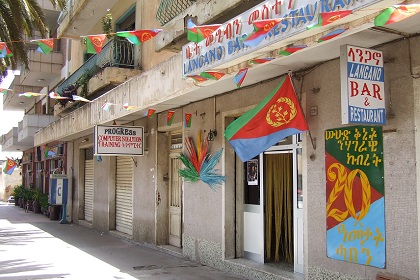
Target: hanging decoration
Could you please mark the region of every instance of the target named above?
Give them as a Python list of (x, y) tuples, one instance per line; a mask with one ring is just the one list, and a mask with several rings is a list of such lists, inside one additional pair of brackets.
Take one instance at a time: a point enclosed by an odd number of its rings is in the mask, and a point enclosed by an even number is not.
[(288, 47), (285, 49), (279, 52), (279, 54), (284, 56), (288, 56), (307, 47), (307, 45), (295, 45), (297, 46), (292, 46)]
[(191, 19), (190, 18), (187, 22), (187, 39), (192, 42), (198, 43), (207, 38), (215, 31), (222, 25), (220, 24), (207, 25), (197, 26), (197, 25), (193, 23)]
[(48, 54), (53, 50), (54, 46), (54, 39), (52, 38), (48, 39), (44, 39), (36, 40), (32, 40), (32, 42), (36, 42), (38, 46), (37, 51), (42, 53), (44, 54)]
[(80, 96), (76, 95), (72, 95), (73, 100), (76, 101), (91, 102), (92, 102), (92, 101)]
[(318, 27), (325, 26), (343, 18), (351, 14), (353, 12), (350, 10), (338, 10), (340, 11), (324, 12), (319, 13), (318, 18), (318, 22), (308, 26), (307, 27), (308, 30), (314, 28)]
[(348, 29), (338, 29), (333, 31), (332, 31), (323, 36), (319, 39), (318, 38), (318, 43), (320, 43), (334, 38), (340, 35), (346, 31)]
[(108, 111), (112, 105), (116, 105), (114, 104), (109, 102), (105, 102), (101, 107), (103, 110)]
[(0, 58), (12, 57), (13, 55), (8, 47), (5, 42), (0, 42)]
[(191, 127), (192, 119), (192, 114), (190, 113), (185, 113), (184, 120), (184, 127), (188, 128)]
[(237, 86), (237, 88), (241, 87), (242, 84), (245, 78), (248, 71), (248, 68), (244, 68), (242, 69), (237, 73), (233, 79), (233, 80)]
[(223, 149), (224, 148), (220, 149), (215, 155), (208, 154), (209, 142), (207, 138), (201, 139), (201, 131), (199, 131), (198, 135), (197, 146), (197, 150), (194, 146), (193, 140), (190, 136), (185, 138), (185, 144), (188, 155), (180, 154), (179, 158), (184, 164), (185, 168), (179, 170), (179, 175), (184, 178), (188, 181), (192, 182), (196, 182), (200, 180), (207, 184), (213, 191), (217, 190), (219, 185), (220, 185), (225, 181), (225, 177), (216, 173), (219, 170), (215, 170), (214, 168), (221, 156)]
[(280, 23), (283, 19), (281, 18), (276, 18), (278, 19), (257, 20), (253, 21), (254, 30), (251, 34), (241, 39), (243, 43), (247, 46), (254, 47), (258, 45), (274, 27)]
[(376, 17), (374, 21), (374, 25), (379, 27), (401, 21), (402, 20), (407, 18), (420, 12), (420, 4), (410, 4), (408, 5), (394, 5), (388, 8), (383, 12)]
[(17, 166), (17, 165), (16, 161), (15, 161), (11, 159), (7, 158), (7, 160), (4, 168), (3, 171), (5, 174), (10, 175), (12, 174), (14, 170)]
[(125, 31), (121, 31), (116, 33), (115, 35), (117, 36), (126, 38), (129, 42), (138, 46), (143, 43), (151, 39), (156, 36), (156, 35), (162, 31), (162, 29), (153, 29), (149, 30), (143, 30)]
[(208, 80), (208, 78), (206, 78), (200, 75), (189, 75), (185, 77), (190, 78), (191, 78), (196, 82), (200, 83)]
[(271, 58), (271, 57), (269, 58), (261, 58), (253, 59), (248, 62), (251, 64), (261, 64), (272, 61), (275, 58)]
[(167, 126), (171, 126), (174, 118), (174, 115), (175, 111), (171, 110), (169, 110), (167, 114)]
[(106, 34), (100, 34), (96, 35), (92, 35), (84, 36), (87, 49), (87, 53), (94, 54), (101, 52), (104, 42), (106, 38)]
[(207, 79), (218, 80), (224, 76), (225, 74), (221, 72), (217, 72), (207, 71), (206, 72), (202, 72), (201, 71), (200, 76)]
[(138, 107), (134, 106), (128, 105), (128, 103), (125, 103), (123, 106), (124, 109), (128, 111), (136, 109)]
[(33, 97), (43, 96), (47, 94), (36, 93), (32, 92), (27, 92), (19, 94), (19, 97), (23, 96), (28, 98)]
[(0, 88), (0, 92), (1, 94), (5, 94), (9, 91), (13, 91), (12, 90), (3, 88)]
[(55, 92), (50, 92), (49, 95), (50, 98), (55, 99), (69, 99), (71, 98), (61, 96), (61, 95)]
[(151, 118), (155, 115), (156, 109), (150, 108), (149, 108), (146, 113), (145, 116), (148, 116), (146, 117)]

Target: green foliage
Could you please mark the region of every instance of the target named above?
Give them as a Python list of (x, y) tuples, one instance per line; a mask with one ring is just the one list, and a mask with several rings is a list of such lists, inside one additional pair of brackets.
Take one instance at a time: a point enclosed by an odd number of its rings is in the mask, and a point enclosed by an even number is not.
[(41, 208), (45, 210), (48, 208), (48, 195), (46, 194), (41, 194), (39, 201)]
[(39, 202), (42, 195), (43, 195), (40, 189), (41, 188), (35, 188), (33, 191), (32, 199), (35, 201)]
[(16, 200), (23, 197), (23, 190), (25, 189), (24, 185), (20, 184), (22, 185), (18, 185), (14, 188), (12, 196), (13, 195), (15, 197), (15, 201)]
[(108, 8), (106, 16), (103, 17), (101, 21), (103, 34), (106, 34), (106, 36), (108, 39), (112, 38), (112, 37), (111, 33), (113, 32), (112, 23), (112, 14), (111, 14), (109, 9)]

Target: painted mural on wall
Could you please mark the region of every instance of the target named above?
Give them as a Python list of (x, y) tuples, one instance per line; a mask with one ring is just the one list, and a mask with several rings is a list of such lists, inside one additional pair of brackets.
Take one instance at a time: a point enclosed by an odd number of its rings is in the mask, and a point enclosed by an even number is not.
[(353, 126), (326, 130), (325, 134), (326, 164), (326, 193), (327, 257), (334, 259), (375, 267), (384, 268), (386, 263), (385, 246), (385, 220), (384, 197), (384, 172), (382, 127), (376, 126)]

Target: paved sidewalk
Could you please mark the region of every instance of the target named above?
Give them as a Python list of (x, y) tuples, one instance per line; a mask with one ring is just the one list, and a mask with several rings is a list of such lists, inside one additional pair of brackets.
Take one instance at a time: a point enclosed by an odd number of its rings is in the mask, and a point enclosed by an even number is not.
[(146, 247), (74, 224), (61, 224), (57, 221), (51, 221), (41, 214), (25, 213), (23, 209), (13, 205), (0, 202), (0, 280), (7, 279), (15, 280), (28, 279), (98, 279), (102, 280), (111, 279), (122, 279), (126, 280), (141, 279), (245, 279), (236, 275), (227, 273)]

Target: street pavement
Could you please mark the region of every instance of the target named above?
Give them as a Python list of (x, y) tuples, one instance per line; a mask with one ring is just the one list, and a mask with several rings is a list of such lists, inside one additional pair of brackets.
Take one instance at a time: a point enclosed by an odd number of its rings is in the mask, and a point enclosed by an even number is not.
[(52, 221), (41, 214), (27, 213), (22, 208), (0, 201), (0, 280), (7, 279), (13, 280), (32, 279), (76, 279), (81, 280), (88, 279), (99, 280), (116, 279), (127, 280), (142, 279), (245, 279), (237, 275), (221, 271), (175, 256), (122, 239), (75, 224), (60, 224), (60, 221)]

